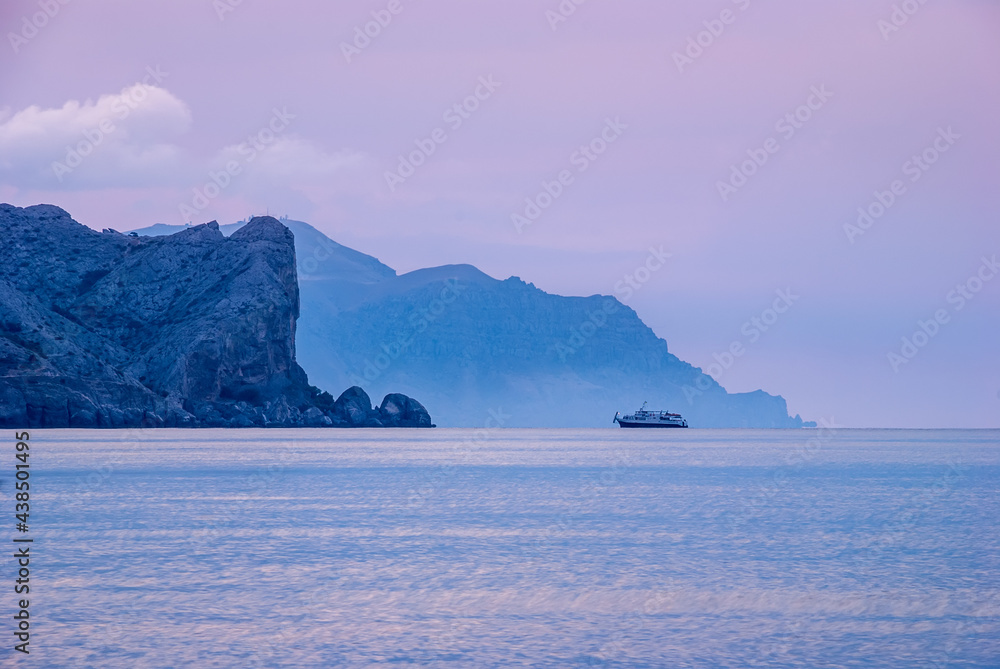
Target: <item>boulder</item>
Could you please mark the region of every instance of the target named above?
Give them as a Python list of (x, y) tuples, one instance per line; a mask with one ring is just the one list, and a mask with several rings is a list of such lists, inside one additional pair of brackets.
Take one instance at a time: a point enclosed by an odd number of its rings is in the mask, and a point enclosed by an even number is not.
[(336, 417), (340, 418), (353, 427), (382, 427), (378, 413), (373, 409), (370, 397), (363, 389), (357, 386), (353, 386), (342, 393), (335, 403), (333, 412)]
[(389, 427), (435, 427), (432, 423), (428, 412), (421, 403), (403, 394), (393, 393), (385, 396), (378, 411), (382, 425)]

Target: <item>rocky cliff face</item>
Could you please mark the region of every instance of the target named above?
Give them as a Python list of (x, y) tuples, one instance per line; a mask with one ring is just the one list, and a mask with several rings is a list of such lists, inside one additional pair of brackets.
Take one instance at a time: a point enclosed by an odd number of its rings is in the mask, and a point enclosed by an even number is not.
[(329, 284), (322, 281), (303, 281), (303, 315), (299, 336), (301, 359), (314, 378), (377, 389), (397, 389), (424, 399), (438, 420), (450, 426), (479, 427), (502, 414), (506, 427), (611, 427), (615, 411), (632, 411), (648, 400), (651, 408), (679, 411), (693, 427), (802, 428), (803, 420), (789, 416), (785, 400), (762, 391), (732, 394), (703, 372), (670, 353), (667, 344), (643, 323), (634, 310), (608, 296), (566, 297), (549, 294), (514, 277), (500, 282), (467, 265), (423, 269), (349, 291), (342, 290), (332, 299)]
[[(508, 427), (611, 427), (615, 411), (632, 411), (648, 400), (652, 408), (680, 411), (693, 427), (795, 428), (805, 424), (799, 416), (789, 416), (785, 399), (765, 392), (730, 393), (701, 370), (677, 358), (633, 310), (610, 296), (570, 297), (549, 294), (515, 277), (499, 281), (466, 264), (424, 269), (400, 275), (376, 259), (338, 244), (304, 222), (286, 221), (295, 233), (303, 313), (298, 323), (298, 359), (313, 378), (332, 388), (358, 384), (382, 394), (397, 390), (422, 398), (440, 423), (456, 427), (481, 427), (486, 423)], [(139, 232), (152, 235), (176, 233), (181, 227), (159, 225)], [(380, 407), (384, 421), (397, 414), (390, 401)], [(235, 234), (245, 223), (223, 226), (223, 233)]]
[(337, 401), (310, 385), (295, 356), (295, 330), (300, 307), (293, 236), (287, 228), (271, 217), (257, 217), (226, 239), (214, 222), (162, 237), (134, 237), (107, 230), (101, 234), (73, 221), (65, 211), (45, 204), (24, 209), (0, 204), (0, 425), (25, 427), (220, 426), (430, 426), (430, 419), (419, 403), (406, 397), (409, 413), (373, 407), (361, 388), (348, 390)]

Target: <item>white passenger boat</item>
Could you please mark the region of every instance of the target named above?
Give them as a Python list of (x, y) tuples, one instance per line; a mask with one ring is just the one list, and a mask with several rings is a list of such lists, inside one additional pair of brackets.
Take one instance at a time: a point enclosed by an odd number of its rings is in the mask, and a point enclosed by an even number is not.
[(663, 411), (651, 411), (646, 409), (647, 402), (643, 402), (643, 407), (632, 414), (621, 416), (617, 411), (614, 420), (623, 428), (688, 428), (687, 422), (680, 414)]

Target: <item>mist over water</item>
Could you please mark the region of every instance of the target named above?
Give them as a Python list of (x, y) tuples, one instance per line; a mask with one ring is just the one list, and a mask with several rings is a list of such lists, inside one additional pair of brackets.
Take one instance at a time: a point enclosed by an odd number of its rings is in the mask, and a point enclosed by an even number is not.
[(1000, 431), (871, 430), (364, 430), (40, 431), (32, 433), (33, 550), (32, 667), (568, 666), (643, 667), (992, 667), (1000, 656)]

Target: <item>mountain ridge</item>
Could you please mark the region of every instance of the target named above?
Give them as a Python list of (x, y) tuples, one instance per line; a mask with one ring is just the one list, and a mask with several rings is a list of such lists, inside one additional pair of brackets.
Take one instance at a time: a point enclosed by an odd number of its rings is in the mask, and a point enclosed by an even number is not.
[[(493, 410), (510, 416), (507, 426), (538, 427), (577, 427), (610, 425), (615, 411), (632, 409), (647, 401), (683, 413), (693, 427), (800, 427), (812, 425), (788, 414), (785, 399), (762, 391), (730, 394), (709, 375), (671, 354), (667, 343), (644, 324), (635, 311), (612, 296), (562, 296), (550, 294), (519, 278), (496, 279), (467, 263), (426, 268), (400, 274), (372, 256), (350, 258), (368, 270), (353, 277), (343, 265), (344, 255), (329, 250), (347, 249), (305, 222), (283, 219), (295, 232), (300, 272), (308, 276), (301, 282), (302, 308), (298, 338), (299, 358), (312, 377), (328, 385), (363, 385), (382, 390), (392, 387), (421, 397), (440, 423), (451, 426), (480, 427)], [(141, 235), (153, 228), (135, 230)]]

